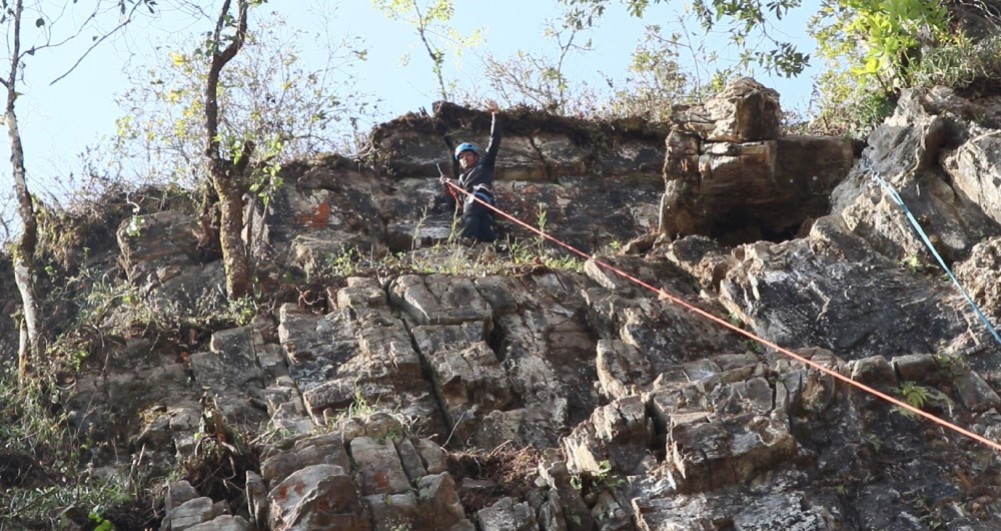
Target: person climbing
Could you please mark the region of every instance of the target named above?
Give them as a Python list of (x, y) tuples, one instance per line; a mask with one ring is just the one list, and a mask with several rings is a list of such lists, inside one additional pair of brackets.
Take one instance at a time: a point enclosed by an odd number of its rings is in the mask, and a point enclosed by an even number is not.
[(457, 186), (467, 193), (459, 194), (450, 188), (455, 185), (452, 180), (442, 175), (440, 180), (454, 199), (459, 199), (458, 195), (463, 195), (462, 222), (461, 237), (481, 242), (494, 242), (497, 238), (497, 232), (494, 226), (494, 214), (492, 210), (474, 199), (474, 197), (492, 206), (496, 204), (493, 193), (493, 184), (495, 164), (501, 141), (501, 127), (498, 115), (499, 109), (495, 101), (488, 100), (484, 108), (492, 114), (490, 138), (485, 152), (481, 155), (479, 149), (474, 144), (466, 142), (461, 143), (454, 149), (454, 158), (459, 163), (460, 171)]

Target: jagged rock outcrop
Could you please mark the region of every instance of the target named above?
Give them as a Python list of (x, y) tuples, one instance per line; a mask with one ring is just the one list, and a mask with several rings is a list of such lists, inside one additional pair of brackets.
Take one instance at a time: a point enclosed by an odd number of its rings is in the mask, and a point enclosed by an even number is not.
[[(334, 156), (288, 168), (274, 211), (263, 215), (272, 265), (262, 268), (262, 287), (278, 301), (250, 324), (175, 345), (130, 336), (112, 344), (101, 367), (83, 372), (65, 398), (77, 426), (93, 425), (113, 413), (138, 456), (133, 468), (150, 472), (203, 455), (208, 434), (233, 447), (232, 429), (264, 434), (260, 459), (233, 473), (241, 487), (235, 502), (201, 484), (174, 482), (168, 491), (162, 529), (717, 530), (996, 529), (1001, 523), (1001, 467), (993, 450), (848, 385), (851, 380), (917, 404), (922, 410), (996, 441), (1001, 436), (1000, 349), (954, 287), (922, 269), (903, 267), (899, 259), (923, 252), (900, 211), (869, 179), (874, 170), (894, 185), (942, 245), (977, 302), (997, 317), (997, 242), (1001, 240), (991, 187), (990, 120), (992, 104), (938, 91), (904, 94), (898, 114), (876, 131), (857, 165), (851, 144), (841, 139), (790, 139), (780, 136), (776, 94), (744, 80), (704, 107), (684, 109), (682, 125), (658, 139), (576, 121), (538, 122), (536, 116), (510, 110), (498, 182), (502, 204), (530, 221), (539, 201), (547, 206), (547, 232), (592, 250), (650, 232), (629, 254), (604, 253), (574, 270), (556, 269), (539, 258), (487, 270), (506, 259), (502, 250), (447, 245), (449, 216), (422, 218), (421, 209), (438, 191), (433, 161), (448, 156), (450, 143), (485, 131), (485, 114), (443, 105), (432, 116), (412, 115), (379, 129), (373, 139), (380, 155), (372, 168)], [(167, 213), (146, 217), (139, 236), (120, 231), (124, 269), (143, 297), (164, 307), (213, 288), (182, 215)], [(384, 255), (406, 251), (417, 266), (406, 269)], [(646, 161), (647, 148), (665, 163), (663, 176)], [(660, 292), (640, 287), (610, 268), (622, 271)], [(300, 280), (293, 290), (280, 284), (293, 272)], [(790, 352), (752, 341), (751, 333)]]
[(748, 78), (741, 78), (703, 104), (676, 109), (672, 118), (678, 124), (667, 137), (664, 170), (666, 189), (661, 207), (661, 232), (673, 237), (697, 234), (708, 235), (730, 245), (766, 239), (785, 239), (795, 235), (802, 223), (828, 213), (830, 191), (844, 178), (854, 161), (852, 141), (844, 138), (829, 137), (785, 136), (780, 134), (781, 112), (778, 93)]
[(150, 303), (153, 311), (172, 314), (192, 315), (196, 308), (223, 304), (224, 296), (213, 288), (224, 279), (223, 267), (218, 260), (207, 262), (201, 259), (196, 232), (196, 221), (191, 217), (176, 211), (164, 211), (130, 219), (122, 223), (116, 234), (121, 254), (122, 267), (129, 282), (137, 287)]
[[(929, 352), (942, 348), (941, 339), (961, 339), (969, 329), (968, 315), (963, 311), (965, 302), (950, 284), (942, 283), (938, 278), (922, 276), (867, 251), (860, 239), (842, 235), (838, 254), (813, 249), (818, 244), (833, 245), (824, 234), (830, 228), (826, 219), (817, 222), (809, 238), (774, 244), (762, 243), (745, 245), (735, 251), (741, 262), (731, 269), (720, 283), (720, 301), (735, 315), (764, 337), (783, 345), (795, 344), (820, 346), (838, 352), (843, 358), (852, 359), (891, 352)], [(882, 304), (874, 305), (870, 295), (879, 292)], [(858, 257), (850, 261), (838, 255)], [(969, 340), (986, 339), (978, 336)]]
[(967, 258), (973, 246), (985, 238), (996, 233), (1001, 216), (997, 178), (988, 146), (995, 133), (1001, 108), (993, 97), (971, 102), (940, 86), (930, 90), (911, 90), (903, 93), (895, 114), (870, 134), (870, 146), (863, 161), (833, 193), (833, 212), (839, 214), (851, 230), (866, 240), (873, 250), (893, 260), (914, 256), (924, 256), (924, 244), (911, 227), (894, 199), (883, 191), (875, 177), (883, 179), (898, 193), (912, 214), (928, 234), (938, 251), (950, 262)]

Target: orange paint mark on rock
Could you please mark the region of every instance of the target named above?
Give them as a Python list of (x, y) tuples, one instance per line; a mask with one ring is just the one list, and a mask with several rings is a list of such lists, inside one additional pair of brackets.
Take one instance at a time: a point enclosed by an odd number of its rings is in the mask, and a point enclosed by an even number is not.
[(382, 491), (388, 490), (390, 486), (389, 475), (384, 471), (378, 471), (374, 473), (372, 478), (374, 483), (379, 490)]
[(318, 229), (327, 227), (329, 220), (331, 209), (329, 202), (323, 201), (311, 212), (298, 215), (298, 220), (300, 224), (313, 229)]

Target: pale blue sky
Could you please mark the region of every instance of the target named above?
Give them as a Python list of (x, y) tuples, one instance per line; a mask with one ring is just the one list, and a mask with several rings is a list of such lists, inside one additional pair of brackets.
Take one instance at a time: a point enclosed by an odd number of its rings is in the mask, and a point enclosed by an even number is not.
[[(115, 94), (128, 89), (123, 71), (126, 65), (138, 66), (153, 53), (153, 45), (175, 39), (175, 49), (189, 49), (191, 34), (211, 30), (212, 20), (172, 17), (134, 24), (125, 36), (99, 46), (71, 75), (52, 86), (48, 84), (75, 62), (86, 40), (73, 47), (41, 52), (29, 60), (17, 110), (21, 126), (30, 186), (45, 192), (53, 177), (79, 171), (78, 154), (114, 132), (114, 119), (121, 114), (114, 103)], [(369, 59), (356, 67), (357, 88), (381, 100), (382, 120), (430, 106), (439, 97), (425, 53), (412, 29), (402, 22), (389, 20), (366, 0), (272, 0), (252, 15), (257, 18), (279, 9), (292, 25), (314, 33), (328, 32), (335, 41), (339, 35), (363, 36)], [(556, 53), (556, 45), (542, 36), (545, 20), (560, 17), (560, 3), (534, 0), (457, 0), (452, 24), (464, 34), (481, 27), (485, 39), (476, 50), (466, 51), (459, 66), (448, 58), (445, 75), (464, 84), (475, 78), (482, 64), (481, 56), (487, 51), (501, 59), (521, 50)], [(605, 75), (622, 80), (630, 59), (630, 54), (642, 36), (644, 25), (654, 23), (669, 27), (679, 18), (681, 8), (668, 1), (651, 7), (643, 20), (632, 18), (613, 0), (600, 26), (591, 33), (594, 51), (569, 57), (566, 71), (569, 78), (600, 86)], [(807, 75), (795, 80), (757, 76), (761, 82), (780, 91), (783, 107), (806, 109), (812, 80)], [(780, 28), (807, 46), (804, 14), (790, 17)], [(9, 149), (7, 141), (0, 143), (0, 178), (10, 182)], [(714, 36), (709, 39), (727, 57), (724, 37)], [(321, 60), (323, 53), (304, 53), (305, 60)], [(401, 55), (411, 54), (409, 65), (401, 67)], [(702, 36), (701, 30), (693, 25), (689, 29), (695, 38)], [(303, 43), (303, 49), (308, 52), (314, 43)]]

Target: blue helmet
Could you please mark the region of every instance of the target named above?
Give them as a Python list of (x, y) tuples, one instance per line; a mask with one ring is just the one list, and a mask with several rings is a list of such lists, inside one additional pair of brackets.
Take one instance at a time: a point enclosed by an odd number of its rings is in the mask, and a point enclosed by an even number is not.
[(471, 151), (479, 157), (479, 150), (474, 144), (470, 143), (461, 143), (455, 148), (454, 157), (457, 161), (459, 159), (459, 155), (463, 152), (467, 151)]

